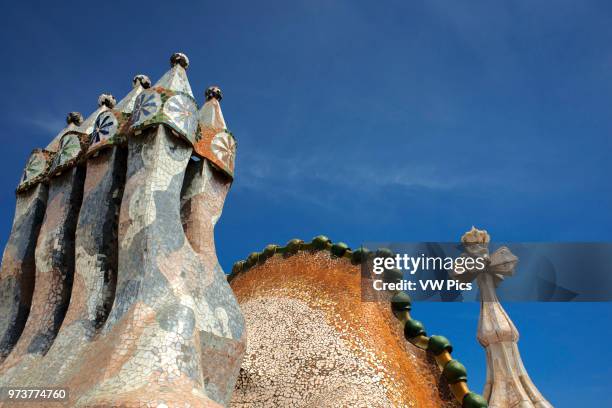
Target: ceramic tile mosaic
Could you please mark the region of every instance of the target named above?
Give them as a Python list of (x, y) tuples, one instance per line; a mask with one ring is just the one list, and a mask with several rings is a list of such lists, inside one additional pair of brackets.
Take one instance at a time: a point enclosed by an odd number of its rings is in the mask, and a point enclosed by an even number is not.
[(199, 120), (199, 137), (194, 146), (194, 152), (198, 155), (212, 162), (214, 165), (228, 176), (233, 179), (234, 175), (234, 170), (236, 150), (237, 146), (233, 135), (227, 129), (220, 105), (219, 97), (209, 97), (198, 114)]
[(61, 137), (58, 150), (54, 156), (49, 169), (49, 176), (51, 177), (75, 166), (87, 150), (89, 135), (82, 133), (78, 133), (75, 131), (70, 131)]
[(52, 152), (42, 149), (34, 149), (23, 172), (23, 175), (17, 188), (17, 192), (22, 192), (36, 184), (42, 182), (47, 177), (49, 168), (54, 154)]
[(44, 217), (47, 200), (48, 189), (46, 184), (39, 183), (17, 194), (15, 214), (11, 233), (4, 251), (0, 273), (0, 337), (0, 364), (3, 361), (16, 344), (22, 332), (29, 314), (34, 286), (35, 264), (35, 250), (39, 232)]
[(186, 74), (185, 68), (179, 63), (174, 63), (170, 70), (150, 89), (143, 92), (136, 100), (132, 118), (132, 131), (142, 130), (150, 126), (165, 124), (192, 145), (196, 142), (197, 116), (197, 105), (193, 96)]
[(31, 308), (21, 336), (0, 367), (0, 387), (12, 384), (11, 379), (20, 373), (29, 369), (50, 348), (63, 320), (70, 299), (74, 269), (74, 237), (79, 209), (81, 204), (84, 176), (84, 168), (77, 166), (65, 170), (62, 174), (52, 178), (49, 183), (48, 195), (44, 217), (37, 240), (35, 252), (35, 283), (31, 303)]
[(457, 403), (440, 375), (437, 365), (423, 352), (404, 340), (402, 324), (393, 316), (388, 302), (361, 302), (361, 268), (347, 259), (334, 256), (328, 251), (312, 251), (304, 250), (292, 255), (273, 255), (263, 263), (235, 276), (230, 282), (244, 313), (248, 335), (247, 350), (236, 390), (232, 398), (232, 407), (314, 407), (456, 407)]
[[(89, 144), (86, 157), (89, 157), (108, 147), (125, 144), (127, 136), (130, 130), (130, 119), (132, 114), (132, 110), (136, 105), (137, 100), (144, 90), (143, 83), (148, 87), (148, 77), (141, 75), (135, 77), (133, 90), (115, 106), (101, 112), (94, 121), (94, 125), (92, 131), (89, 136)], [(139, 112), (143, 107), (139, 107)]]
[(387, 304), (360, 302), (360, 268), (345, 257), (312, 250), (272, 255), (264, 264), (255, 259), (248, 270), (233, 276), (231, 288), (217, 259), (214, 232), (234, 175), (236, 140), (228, 130), (220, 107), (221, 91), (217, 86), (206, 89), (206, 102), (199, 112), (185, 71), (189, 62), (184, 53), (171, 56), (171, 69), (150, 89), (148, 77), (136, 75), (132, 91), (116, 105), (111, 95), (101, 95), (98, 109), (83, 121), (80, 114), (69, 113), (68, 124), (45, 149), (33, 152), (19, 184), (15, 217), (0, 271), (0, 313), (8, 318), (0, 320), (0, 387), (55, 387), (69, 390), (67, 401), (0, 403), (0, 407), (160, 407), (399, 407), (458, 407), (433, 358), (404, 340), (402, 327)]

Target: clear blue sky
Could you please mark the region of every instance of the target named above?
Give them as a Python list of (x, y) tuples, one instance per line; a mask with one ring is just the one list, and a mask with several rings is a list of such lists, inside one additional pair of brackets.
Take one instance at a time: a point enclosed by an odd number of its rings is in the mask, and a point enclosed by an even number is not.
[[(308, 239), (322, 233), (355, 247), (365, 241), (454, 241), (473, 224), (488, 229), (496, 241), (612, 241), (612, 159), (612, 4), (608, 1), (439, 1), (414, 2), (328, 1), (310, 0), (287, 2), (143, 2), (4, 2), (1, 11), (3, 97), (0, 112), (4, 159), (0, 162), (0, 245), (7, 240), (14, 209), (14, 190), (31, 148), (45, 146), (61, 128), (67, 111), (93, 112), (99, 93), (108, 91), (120, 98), (128, 92), (133, 74), (146, 73), (155, 81), (167, 70), (170, 53), (181, 50), (190, 56), (189, 79), (200, 104), (207, 85), (219, 84), (224, 92), (223, 108), (228, 125), (239, 141), (236, 179), (217, 230), (217, 248), (224, 268), (229, 271), (233, 262), (270, 243), (283, 243), (294, 237)], [(522, 333), (520, 345), (528, 370), (541, 390), (556, 407), (600, 406), (609, 399), (612, 360), (607, 344), (612, 336), (612, 308), (608, 304), (510, 304), (506, 306)], [(468, 366), (471, 387), (480, 392), (484, 381), (484, 354), (475, 339), (478, 304), (415, 304), (414, 313), (434, 333), (446, 334), (456, 345), (456, 356)]]

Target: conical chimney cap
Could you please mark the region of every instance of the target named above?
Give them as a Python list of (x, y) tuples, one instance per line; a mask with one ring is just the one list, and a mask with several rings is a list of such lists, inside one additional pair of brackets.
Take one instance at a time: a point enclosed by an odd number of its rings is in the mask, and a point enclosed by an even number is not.
[(189, 64), (188, 57), (182, 53), (174, 53), (171, 58), (171, 69), (166, 72), (157, 82), (153, 87), (162, 88), (176, 92), (184, 93), (188, 95), (192, 98), (194, 98), (192, 90), (185, 70)]
[(215, 165), (214, 166), (233, 179), (236, 150), (236, 143), (232, 134), (228, 131), (220, 105), (220, 101), (222, 98), (222, 90), (217, 86), (211, 86), (205, 92), (206, 101), (198, 113), (200, 136), (198, 140), (194, 145), (194, 152), (199, 156), (205, 158)]

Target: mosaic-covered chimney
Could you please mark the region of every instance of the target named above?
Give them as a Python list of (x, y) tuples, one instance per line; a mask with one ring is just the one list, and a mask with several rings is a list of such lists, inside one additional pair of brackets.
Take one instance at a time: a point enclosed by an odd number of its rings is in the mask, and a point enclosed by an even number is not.
[(46, 354), (27, 365), (21, 364), (5, 373), (4, 377), (10, 377), (13, 384), (30, 384), (41, 386), (48, 383), (48, 373), (53, 372), (57, 382), (74, 369), (79, 358), (99, 332), (108, 315), (113, 302), (117, 273), (117, 222), (125, 178), (127, 153), (124, 145), (131, 112), (135, 99), (144, 88), (140, 81), (135, 81), (132, 91), (116, 105), (113, 95), (103, 94), (98, 98), (98, 108), (92, 115), (86, 130), (89, 134), (88, 142), (82, 153), (82, 163), (86, 169), (81, 207), (79, 212), (74, 239), (75, 255), (75, 268), (70, 300), (66, 313), (56, 337)]
[(16, 206), (12, 229), (2, 259), (2, 268), (0, 272), (0, 313), (3, 317), (0, 321), (0, 364), (4, 361), (14, 347), (22, 333), (30, 313), (32, 298), (34, 290), (34, 277), (36, 272), (35, 253), (38, 237), (45, 215), (48, 198), (48, 188), (47, 177), (53, 158), (59, 147), (59, 141), (64, 134), (77, 128), (84, 120), (79, 112), (70, 112), (66, 119), (67, 125), (52, 141), (45, 149), (34, 149), (28, 160), (16, 191)]
[[(199, 111), (186, 72), (190, 62), (185, 54), (175, 52), (170, 59), (171, 67), (153, 87), (145, 76), (135, 76), (133, 90), (117, 104), (110, 94), (99, 97), (99, 108), (82, 123), (71, 113), (68, 126), (46, 148), (33, 153), (18, 191), (18, 210), (2, 268), (2, 307), (11, 317), (8, 324), (0, 327), (0, 359), (0, 386), (53, 386), (70, 388), (70, 406), (161, 406), (165, 405), (225, 406), (230, 400), (246, 344), (243, 317), (218, 261), (214, 243), (214, 230), (234, 175), (235, 140), (227, 128), (220, 109), (221, 89), (210, 87)], [(24, 313), (31, 301), (31, 313)]]

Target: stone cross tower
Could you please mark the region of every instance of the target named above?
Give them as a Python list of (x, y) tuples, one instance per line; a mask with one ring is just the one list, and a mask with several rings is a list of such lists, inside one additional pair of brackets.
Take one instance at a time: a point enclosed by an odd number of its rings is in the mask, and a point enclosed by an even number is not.
[(473, 228), (462, 236), (462, 244), (468, 256), (482, 257), (488, 260), (488, 266), (483, 270), (475, 274), (466, 274), (462, 278), (476, 279), (481, 295), (481, 307), (477, 338), (486, 351), (487, 367), (487, 378), (483, 395), (487, 399), (490, 408), (552, 408), (551, 404), (543, 397), (530, 378), (523, 364), (518, 347), (519, 332), (500, 303), (495, 290), (496, 286), (504, 277), (513, 275), (518, 259), (507, 247), (501, 247), (489, 255), (489, 247), (490, 237), (486, 231)]

